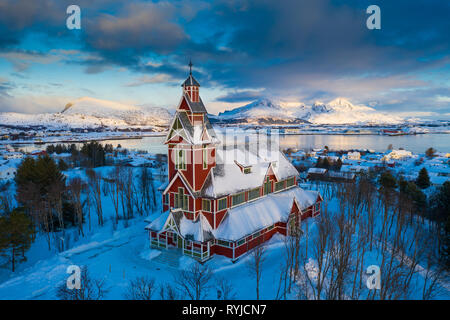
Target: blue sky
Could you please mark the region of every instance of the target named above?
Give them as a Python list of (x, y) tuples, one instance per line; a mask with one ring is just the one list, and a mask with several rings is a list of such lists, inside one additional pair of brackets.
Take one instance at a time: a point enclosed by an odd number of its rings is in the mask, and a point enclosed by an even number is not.
[[(262, 96), (308, 104), (318, 100), (326, 102), (337, 97), (344, 97), (356, 104), (364, 104), (385, 112), (436, 118), (450, 118), (450, 2), (437, 0), (395, 1), (283, 0), (225, 1), (63, 0), (0, 0), (0, 110), (32, 113), (60, 111), (68, 101), (87, 96), (139, 105), (175, 108), (180, 96), (180, 84), (187, 75), (189, 58), (194, 62), (194, 74), (201, 84), (201, 95), (211, 114), (244, 104)], [(376, 3), (381, 9), (381, 30), (367, 30), (366, 25), (366, 7)], [(66, 25), (66, 9), (72, 3), (81, 7), (81, 30), (67, 30)]]

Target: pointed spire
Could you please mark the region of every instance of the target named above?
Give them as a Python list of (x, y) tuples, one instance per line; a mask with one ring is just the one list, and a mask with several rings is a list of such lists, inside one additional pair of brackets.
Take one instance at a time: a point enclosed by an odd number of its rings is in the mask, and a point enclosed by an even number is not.
[(192, 74), (192, 70), (193, 64), (191, 60), (191, 58), (188, 65), (189, 67), (189, 75), (188, 77), (181, 86), (185, 87), (188, 86), (195, 86), (200, 87), (200, 85), (195, 79)]
[(190, 69), (190, 75), (192, 75), (192, 67), (193, 65), (191, 59), (188, 65)]

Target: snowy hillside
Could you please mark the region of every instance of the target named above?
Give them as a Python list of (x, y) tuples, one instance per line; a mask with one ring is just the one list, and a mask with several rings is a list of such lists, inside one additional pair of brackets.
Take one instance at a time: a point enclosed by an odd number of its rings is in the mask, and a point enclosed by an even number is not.
[(265, 98), (253, 102), (247, 105), (220, 113), (217, 118), (222, 121), (227, 122), (238, 122), (240, 121), (250, 123), (266, 123), (269, 121), (276, 123), (283, 121), (290, 123), (306, 121), (316, 124), (396, 124), (404, 122), (402, 118), (384, 113), (379, 112), (372, 108), (361, 105), (355, 105), (346, 99), (342, 98), (338, 98), (326, 103), (316, 102), (311, 106), (307, 106), (303, 104), (294, 105), (281, 102), (275, 102)]
[(64, 129), (77, 128), (92, 129), (101, 127), (114, 128), (125, 128), (137, 126), (142, 127), (163, 127), (168, 125), (171, 118), (170, 112), (163, 108), (144, 108), (136, 106), (123, 104), (111, 101), (103, 100), (88, 97), (84, 97), (71, 102), (67, 103), (62, 112), (58, 113), (28, 114), (10, 113), (0, 113), (0, 125), (28, 127), (40, 126), (55, 129)]

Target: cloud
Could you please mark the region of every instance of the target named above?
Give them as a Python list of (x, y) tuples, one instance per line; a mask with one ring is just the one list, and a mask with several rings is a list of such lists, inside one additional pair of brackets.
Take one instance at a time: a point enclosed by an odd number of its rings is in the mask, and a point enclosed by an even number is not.
[(15, 88), (15, 84), (14, 83), (7, 80), (8, 79), (2, 78), (0, 76), (0, 96), (3, 97), (11, 97), (10, 92), (12, 90)]
[(14, 69), (18, 72), (22, 72), (29, 68), (30, 65), (34, 63), (43, 64), (51, 64), (56, 62), (60, 60), (60, 57), (56, 55), (43, 53), (35, 51), (21, 50), (18, 49), (14, 50), (8, 50), (1, 52), (0, 50), (0, 57), (7, 60), (14, 65)]
[(119, 13), (114, 14), (100, 14), (94, 19), (87, 21), (85, 40), (88, 48), (101, 53), (108, 60), (115, 61), (121, 64), (137, 64), (139, 61), (139, 55), (149, 52), (153, 52), (159, 54), (167, 54), (176, 48), (187, 36), (182, 27), (175, 22), (175, 7), (171, 4), (167, 2), (149, 3), (143, 3), (133, 2), (126, 5)]
[(233, 103), (238, 102), (246, 102), (252, 100), (254, 100), (260, 97), (262, 93), (261, 91), (253, 90), (247, 90), (243, 91), (240, 91), (230, 92), (224, 95), (220, 96), (216, 98), (216, 101), (223, 102), (229, 102)]
[(58, 112), (62, 110), (67, 102), (72, 100), (66, 97), (56, 96), (52, 96), (30, 95), (14, 97), (10, 96), (0, 96), (0, 112), (35, 113)]
[[(296, 0), (274, 1), (270, 0), (160, 1), (77, 0), (82, 10), (82, 31), (70, 32), (65, 27), (65, 8), (73, 1), (65, 0), (0, 0), (0, 50), (9, 54), (3, 57), (12, 63), (17, 71), (25, 70), (34, 63), (46, 63), (46, 59), (55, 59), (51, 64), (59, 61), (73, 65), (80, 65), (86, 74), (96, 74), (117, 66), (140, 76), (124, 87), (133, 87), (153, 83), (168, 82), (185, 77), (187, 63), (191, 57), (195, 65), (195, 75), (204, 88), (222, 92), (216, 95), (215, 106), (247, 101), (261, 92), (266, 95), (308, 102), (317, 99), (332, 99), (338, 96), (346, 96), (358, 103), (376, 103), (377, 108), (404, 112), (426, 108), (442, 111), (448, 110), (448, 74), (450, 67), (450, 51), (448, 39), (450, 3), (446, 0), (427, 1), (379, 0), (382, 22), (382, 30), (368, 30), (365, 23), (368, 16), (365, 10), (373, 1), (365, 0), (335, 1), (331, 0)], [(46, 35), (41, 50), (25, 48), (24, 42), (36, 34)], [(20, 56), (20, 50), (26, 52), (28, 56)]]
[(149, 76), (145, 75), (141, 77), (136, 79), (136, 81), (127, 84), (124, 86), (130, 87), (134, 87), (141, 86), (147, 84), (167, 83), (177, 81), (170, 76), (171, 75), (165, 74), (158, 74), (153, 76)]

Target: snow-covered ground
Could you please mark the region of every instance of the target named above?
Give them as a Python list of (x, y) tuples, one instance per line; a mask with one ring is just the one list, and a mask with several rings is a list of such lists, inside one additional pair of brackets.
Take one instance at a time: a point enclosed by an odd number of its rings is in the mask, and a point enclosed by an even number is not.
[[(121, 219), (117, 228), (113, 228), (114, 209), (108, 194), (102, 200), (106, 223), (99, 227), (93, 208), (91, 214), (91, 226), (85, 223), (85, 237), (80, 236), (75, 228), (68, 229), (65, 239), (66, 251), (58, 252), (53, 245), (50, 251), (44, 235), (39, 234), (26, 255), (28, 260), (19, 264), (16, 272), (12, 273), (9, 264), (0, 259), (0, 299), (56, 299), (56, 288), (67, 280), (68, 275), (66, 271), (69, 265), (87, 266), (92, 277), (96, 279), (104, 279), (107, 290), (106, 299), (123, 299), (130, 281), (139, 276), (147, 276), (155, 278), (158, 285), (169, 283), (174, 284), (174, 277), (180, 269), (187, 268), (196, 262), (191, 258), (179, 255), (174, 248), (169, 252), (150, 249), (147, 233), (144, 227), (161, 213), (159, 196), (157, 202), (159, 206), (145, 216), (135, 216), (126, 227)], [(256, 298), (254, 277), (248, 271), (247, 263), (251, 257), (246, 255), (233, 264), (227, 257), (215, 256), (205, 264), (214, 270), (214, 279), (224, 278), (229, 279), (238, 299), (252, 299)], [(261, 283), (261, 299), (275, 299), (280, 276), (281, 265), (285, 259), (285, 248), (284, 237), (277, 235), (268, 242), (266, 257), (263, 268)], [(308, 237), (301, 237), (301, 248), (313, 248), (314, 238), (317, 234), (317, 217), (304, 221), (303, 230), (308, 230)], [(421, 288), (427, 267), (419, 262), (412, 281), (416, 288), (409, 298), (421, 299)], [(325, 199), (328, 210), (338, 212), (340, 208), (339, 201), (320, 189)], [(366, 253), (365, 267), (380, 264), (381, 256), (375, 251)], [(450, 299), (449, 283), (448, 279), (439, 283), (443, 290), (436, 298), (443, 299)], [(306, 268), (313, 278), (317, 269), (317, 261), (310, 255), (306, 261)], [(83, 169), (71, 169), (65, 172), (69, 179), (74, 177), (87, 178)], [(217, 292), (214, 281), (206, 298), (217, 299)], [(111, 167), (103, 167), (95, 169), (105, 177), (109, 174)], [(141, 164), (145, 161), (134, 155), (136, 166)], [(166, 178), (159, 175), (159, 169), (153, 168), (154, 177)], [(321, 188), (313, 184), (304, 184), (307, 189)], [(288, 296), (289, 300), (297, 297), (294, 290)], [(155, 181), (156, 188), (164, 181)], [(137, 175), (140, 168), (132, 168)], [(153, 298), (160, 298), (157, 292)], [(9, 192), (15, 192), (13, 186)]]

